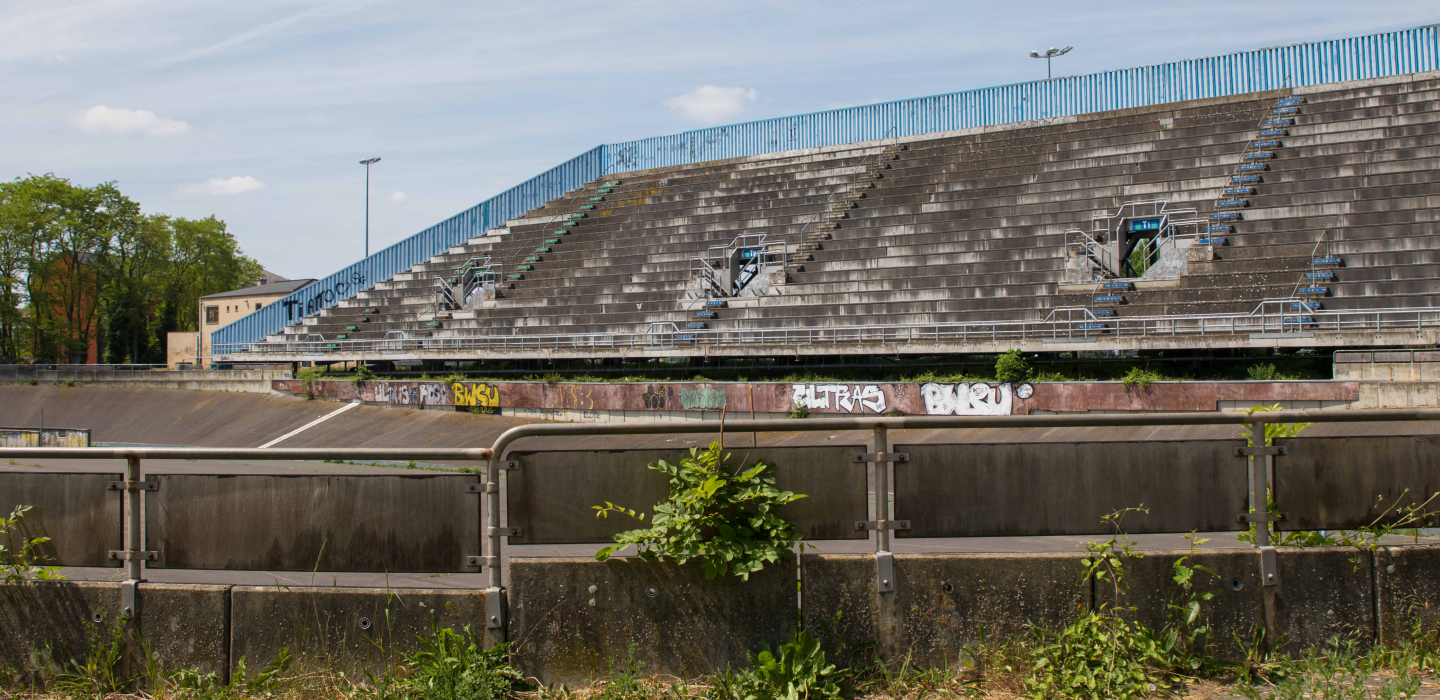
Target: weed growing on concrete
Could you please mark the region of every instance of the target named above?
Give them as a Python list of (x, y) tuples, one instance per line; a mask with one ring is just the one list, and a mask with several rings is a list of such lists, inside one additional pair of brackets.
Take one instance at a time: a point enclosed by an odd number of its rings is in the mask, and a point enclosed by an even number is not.
[(354, 384), (358, 384), (362, 382), (375, 380), (379, 377), (365, 364), (358, 364), (350, 379)]
[(743, 698), (848, 698), (856, 694), (851, 684), (852, 672), (827, 662), (826, 655), (819, 643), (805, 629), (792, 627), (787, 641), (772, 651), (767, 645), (752, 660), (752, 669), (741, 675), (740, 685), (746, 692)]
[(1018, 349), (1014, 349), (998, 356), (995, 364), (995, 375), (998, 382), (1018, 383), (1025, 382), (1030, 378), (1032, 371), (1030, 366)]
[(45, 580), (64, 580), (64, 576), (59, 573), (60, 567), (39, 566), (37, 563), (41, 556), (39, 548), (52, 539), (42, 536), (28, 537), (20, 530), (21, 520), (33, 507), (26, 505), (16, 505), (8, 516), (0, 518), (0, 536), (4, 537), (0, 545), (0, 573), (5, 581), (16, 581), (32, 579)]
[[(707, 579), (731, 573), (746, 579), (769, 563), (794, 560), (793, 548), (802, 540), (794, 523), (780, 516), (778, 508), (806, 496), (776, 488), (770, 466), (760, 462), (747, 469), (740, 465), (732, 468), (720, 442), (715, 440), (707, 449), (691, 448), (689, 457), (676, 466), (662, 460), (649, 464), (648, 468), (669, 475), (669, 499), (655, 505), (650, 527), (615, 534), (616, 544), (599, 550), (594, 557), (602, 561), (626, 546), (635, 545), (641, 557), (672, 557), (681, 565), (692, 559), (701, 560)], [(603, 506), (594, 506), (597, 517), (604, 518), (616, 512), (644, 522), (646, 515), (606, 501)]]
[(314, 400), (315, 396), (313, 389), (314, 382), (322, 378), (325, 373), (323, 369), (312, 366), (300, 369), (296, 375), (296, 379), (302, 382), (305, 390), (307, 400)]
[(787, 417), (791, 419), (806, 419), (809, 415), (809, 410), (806, 404), (797, 401), (793, 404), (790, 412)]
[(397, 677), (388, 677), (385, 682), (370, 684), (381, 691), (377, 696), (421, 700), (496, 700), (507, 697), (514, 691), (530, 688), (523, 676), (509, 665), (508, 644), (501, 644), (483, 651), (468, 624), (458, 633), (450, 628), (441, 628), (432, 623), (431, 634), (419, 636), (420, 650), (404, 655)]
[(1155, 382), (1164, 379), (1160, 374), (1147, 368), (1137, 367), (1133, 367), (1121, 378), (1122, 384), (1128, 388), (1137, 388), (1143, 390), (1147, 388)]
[(123, 620), (111, 624), (87, 628), (88, 646), (89, 651), (83, 660), (72, 660), (69, 666), (56, 674), (50, 685), (64, 693), (76, 695), (102, 697), (108, 694), (123, 692), (138, 679), (123, 675), (121, 667), (126, 651)]

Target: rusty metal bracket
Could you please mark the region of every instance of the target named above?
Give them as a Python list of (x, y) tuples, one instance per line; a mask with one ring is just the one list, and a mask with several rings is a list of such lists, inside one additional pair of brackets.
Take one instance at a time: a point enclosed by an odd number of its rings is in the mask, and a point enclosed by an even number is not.
[(1244, 513), (1236, 515), (1236, 522), (1243, 524), (1247, 523), (1276, 522), (1285, 521), (1288, 516), (1288, 512), (1281, 512), (1277, 515), (1257, 513)]
[(107, 484), (107, 490), (124, 491), (133, 488), (143, 491), (159, 491), (159, 482), (155, 481), (138, 481), (118, 480), (116, 481), (109, 481)]
[(146, 551), (136, 552), (121, 550), (107, 550), (107, 560), (130, 561), (158, 561), (159, 551)]
[(499, 490), (498, 484), (490, 483), (480, 483), (466, 484), (465, 493), (497, 493)]
[(911, 520), (888, 520), (886, 521), (854, 521), (854, 531), (884, 530), (891, 531), (911, 529)]
[(1234, 447), (1234, 455), (1238, 457), (1261, 456), (1269, 455), (1273, 456), (1278, 455), (1288, 455), (1288, 448), (1285, 446), (1268, 446), (1264, 447)]
[(498, 534), (502, 536), (515, 537), (519, 537), (523, 536), (523, 528), (519, 527), (492, 527), (488, 529), (488, 534), (492, 536)]
[(909, 462), (909, 453), (856, 453), (852, 455), (852, 462), (861, 463), (896, 462)]
[(465, 557), (465, 565), (483, 568), (493, 567), (498, 565), (498, 557), (481, 556), (471, 555)]

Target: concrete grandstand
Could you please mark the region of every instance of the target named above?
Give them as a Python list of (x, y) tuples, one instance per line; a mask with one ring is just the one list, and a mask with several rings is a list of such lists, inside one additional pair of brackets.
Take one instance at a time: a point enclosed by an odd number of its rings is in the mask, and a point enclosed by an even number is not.
[[(707, 158), (703, 149), (681, 163), (652, 166), (625, 149), (572, 187), (514, 216), (451, 220), (446, 237), (422, 233), (405, 249), (412, 258), (383, 279), (346, 268), (338, 284), (321, 283), (215, 335), (216, 356), (231, 361), (461, 360), (489, 358), (984, 353), (1019, 348), (1030, 351), (1414, 345), (1436, 343), (1440, 196), (1440, 87), (1434, 26), (1368, 38), (1373, 48), (1397, 37), (1396, 60), (1359, 61), (1370, 71), (1333, 72), (1308, 64), (1307, 50), (1347, 66), (1346, 40), (1268, 50), (1293, 53), (1300, 69), (1277, 63), (1263, 81), (1188, 92), (1145, 91), (1104, 111), (1056, 102), (1039, 114), (998, 110), (978, 126), (957, 129), (881, 123), (864, 132), (877, 137), (793, 149), (773, 140), (737, 157)], [(1020, 86), (1046, 93), (1066, 78)]]

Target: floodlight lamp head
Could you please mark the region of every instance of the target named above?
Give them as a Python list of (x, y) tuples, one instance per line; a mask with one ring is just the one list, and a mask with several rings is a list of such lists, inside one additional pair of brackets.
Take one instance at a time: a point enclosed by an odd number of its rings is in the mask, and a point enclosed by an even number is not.
[(1036, 51), (1030, 51), (1029, 56), (1033, 58), (1043, 58), (1045, 57)]
[[(1067, 46), (1057, 51), (1054, 55), (1063, 55), (1073, 50), (1074, 46)], [(1051, 51), (1056, 51), (1052, 47)]]
[(381, 160), (379, 157), (375, 157), (359, 161), (360, 164), (368, 166)]

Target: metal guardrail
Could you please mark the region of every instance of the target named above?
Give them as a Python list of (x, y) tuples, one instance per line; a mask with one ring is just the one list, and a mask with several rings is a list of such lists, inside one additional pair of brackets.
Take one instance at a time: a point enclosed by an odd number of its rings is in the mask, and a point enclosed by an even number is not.
[(683, 332), (684, 338), (651, 332), (642, 333), (464, 336), (418, 338), (401, 341), (355, 340), (316, 342), (300, 341), (221, 344), (214, 347), (217, 360), (228, 361), (266, 356), (520, 351), (525, 350), (567, 350), (672, 348), (825, 345), (929, 344), (987, 342), (1086, 342), (1131, 338), (1258, 335), (1325, 332), (1352, 333), (1440, 328), (1440, 308), (1341, 311), (1301, 308), (1293, 311), (1220, 314), (1121, 317), (1115, 319), (1076, 321), (1059, 320), (855, 326), (824, 328), (708, 329)]
[[(875, 520), (867, 526), (877, 531), (875, 550), (877, 591), (894, 592), (890, 534), (897, 524), (890, 516), (889, 465), (905, 458), (890, 451), (890, 431), (903, 430), (1210, 425), (1249, 425), (1253, 435), (1264, 435), (1266, 423), (1338, 423), (1440, 420), (1440, 409), (1329, 411), (1311, 410), (1246, 413), (1242, 412), (1012, 416), (840, 417), (799, 420), (747, 420), (682, 423), (584, 424), (534, 424), (515, 427), (501, 434), (490, 448), (449, 449), (423, 448), (28, 448), (0, 448), (0, 458), (126, 459), (125, 479), (114, 486), (124, 492), (124, 550), (115, 554), (124, 561), (126, 578), (122, 586), (122, 614), (137, 612), (135, 585), (144, 581), (144, 562), (155, 554), (145, 551), (142, 491), (154, 490), (155, 482), (145, 482), (142, 466), (144, 459), (343, 460), (475, 460), (486, 461), (484, 485), (486, 537), (485, 554), (474, 562), (487, 571), (487, 628), (504, 628), (506, 615), (500, 593), (503, 589), (502, 539), (510, 531), (501, 524), (501, 470), (518, 468), (518, 463), (504, 460), (512, 446), (523, 439), (574, 436), (796, 432), (871, 431), (871, 451), (855, 458), (874, 465)], [(1270, 478), (1274, 455), (1285, 454), (1284, 447), (1261, 446), (1236, 448), (1236, 455), (1266, 461), (1252, 461), (1250, 472), (1250, 503), (1266, 503), (1271, 491)], [(1269, 543), (1271, 516), (1252, 513), (1241, 518), (1256, 525), (1255, 544), (1259, 551), (1262, 580), (1266, 586), (1278, 584), (1275, 550)]]

